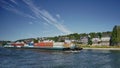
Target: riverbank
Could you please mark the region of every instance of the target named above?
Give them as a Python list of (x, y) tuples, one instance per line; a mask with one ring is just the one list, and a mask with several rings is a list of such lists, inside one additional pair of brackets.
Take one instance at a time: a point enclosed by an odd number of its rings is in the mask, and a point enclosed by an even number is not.
[(86, 50), (87, 49), (98, 50), (120, 50), (120, 48), (82, 48)]
[(94, 46), (96, 45), (92, 46), (94, 45), (84, 45), (78, 44), (76, 45), (84, 49), (88, 49), (101, 50), (120, 50), (120, 46), (111, 46), (101, 45), (102, 46), (98, 45)]

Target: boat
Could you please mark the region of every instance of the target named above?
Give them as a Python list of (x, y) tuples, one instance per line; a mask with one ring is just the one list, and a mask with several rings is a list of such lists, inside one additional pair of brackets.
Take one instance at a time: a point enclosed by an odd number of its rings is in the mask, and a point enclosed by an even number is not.
[(28, 43), (21, 42), (9, 43), (3, 47), (8, 48), (14, 48), (27, 49), (33, 49), (46, 50), (59, 50), (68, 51), (72, 50), (73, 51), (77, 51), (82, 50), (82, 48), (76, 47), (76, 45), (70, 41), (66, 40), (68, 41), (62, 42), (61, 42), (47, 41), (49, 40), (45, 41), (47, 40), (43, 41), (41, 41), (36, 43), (32, 42)]

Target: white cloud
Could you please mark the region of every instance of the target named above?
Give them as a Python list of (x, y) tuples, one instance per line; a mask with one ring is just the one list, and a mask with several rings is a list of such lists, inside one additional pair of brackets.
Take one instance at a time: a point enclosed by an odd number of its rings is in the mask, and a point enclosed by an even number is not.
[(17, 5), (18, 3), (14, 0), (9, 0), (12, 2)]
[[(32, 1), (28, 0), (23, 0), (29, 7), (33, 13), (34, 13), (36, 17), (41, 19), (41, 18), (49, 24), (53, 25), (55, 27), (62, 32), (66, 34), (68, 34), (72, 32), (68, 30), (64, 25), (60, 24), (58, 20), (52, 16), (49, 12), (43, 9), (40, 9), (35, 5), (34, 4)], [(60, 16), (61, 15), (57, 14), (57, 17), (60, 18)]]
[(58, 14), (56, 14), (56, 16), (59, 20), (60, 19), (60, 15)]
[(49, 26), (49, 24), (44, 22), (43, 24), (46, 26)]
[[(39, 9), (32, 1), (33, 0), (22, 0), (27, 6), (28, 8), (26, 9), (30, 9), (33, 13), (34, 16), (33, 16), (30, 14), (26, 13), (22, 10), (19, 10), (19, 8), (14, 8), (17, 7), (11, 4), (6, 1), (0, 0), (0, 2), (1, 2), (5, 5), (1, 7), (9, 11), (11, 11), (15, 13), (23, 16), (26, 17), (30, 18), (34, 20), (34, 19), (37, 20), (35, 19), (44, 20), (43, 24), (45, 21), (46, 23), (46, 25), (52, 25), (58, 29), (60, 31), (65, 34), (68, 34), (72, 32), (66, 28), (65, 25), (61, 24), (59, 23), (61, 22), (56, 19), (57, 18), (60, 18), (60, 16), (61, 15), (57, 14), (56, 13), (56, 18), (54, 16), (47, 11), (43, 9)], [(17, 1), (13, 0), (9, 0), (12, 2), (18, 6), (19, 6)], [(29, 24), (34, 24), (31, 22), (29, 22)]]
[[(1, 7), (9, 11), (13, 12), (22, 16), (27, 17), (33, 19), (34, 19), (36, 18), (31, 15), (23, 12), (24, 11), (19, 10), (16, 8), (14, 8), (16, 7), (6, 1), (2, 0), (0, 0), (0, 2), (3, 4), (1, 5), (0, 6)], [(18, 3), (14, 1), (16, 0), (9, 0), (13, 2), (14, 3)]]
[(1, 4), (0, 3), (0, 7), (4, 8), (7, 7), (14, 7), (14, 6), (3, 0), (0, 0)]
[(29, 22), (30, 25), (34, 24), (32, 23), (34, 22)]

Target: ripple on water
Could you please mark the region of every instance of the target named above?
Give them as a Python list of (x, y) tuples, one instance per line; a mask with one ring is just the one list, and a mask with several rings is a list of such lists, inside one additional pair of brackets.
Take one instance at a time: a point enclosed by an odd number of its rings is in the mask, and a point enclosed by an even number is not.
[(11, 67), (16, 68), (120, 68), (120, 64), (119, 66), (120, 60), (120, 51), (109, 51), (103, 50), (105, 51), (97, 50), (83, 50), (79, 53), (68, 53), (56, 51), (39, 51), (29, 50), (13, 49), (7, 49), (1, 48), (0, 51), (0, 68), (7, 68)]

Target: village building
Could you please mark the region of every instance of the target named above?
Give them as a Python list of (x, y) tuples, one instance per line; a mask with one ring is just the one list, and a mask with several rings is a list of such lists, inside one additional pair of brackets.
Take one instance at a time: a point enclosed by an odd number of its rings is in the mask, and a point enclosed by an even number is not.
[(106, 45), (110, 45), (110, 37), (101, 37), (101, 39), (99, 38), (92, 38), (92, 43), (93, 41), (92, 45), (102, 45), (100, 46)]
[(80, 43), (83, 44), (87, 45), (88, 43), (88, 37), (86, 35), (85, 37), (81, 37), (80, 39)]
[(110, 37), (102, 37), (101, 39), (101, 43), (99, 44), (104, 45), (110, 45)]
[(92, 38), (92, 45), (102, 45), (100, 44), (101, 40), (100, 38), (99, 38)]

